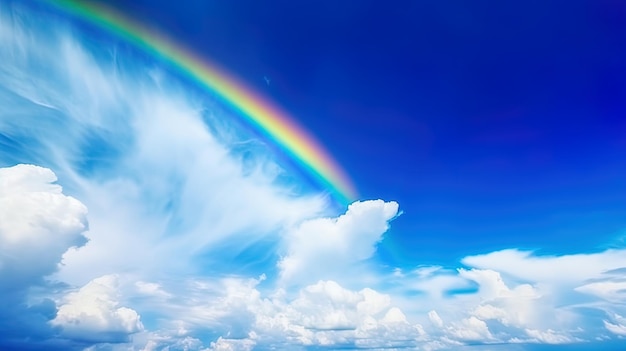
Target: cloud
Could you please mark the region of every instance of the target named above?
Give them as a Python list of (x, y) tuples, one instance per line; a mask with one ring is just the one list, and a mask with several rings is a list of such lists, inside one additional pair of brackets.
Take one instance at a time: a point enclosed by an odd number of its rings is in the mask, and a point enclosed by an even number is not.
[(604, 322), (604, 326), (605, 326), (607, 330), (616, 335), (621, 336), (626, 336), (626, 318), (616, 314), (615, 313), (612, 317), (612, 321), (609, 321), (605, 320)]
[(62, 194), (62, 188), (54, 183), (57, 179), (51, 170), (30, 165), (18, 165), (13, 167), (0, 169), (0, 244), (3, 249), (0, 258), (0, 290), (13, 289), (21, 289), (40, 282), (43, 277), (54, 272), (63, 254), (69, 248), (83, 245), (85, 241), (83, 234), (87, 229), (86, 207), (76, 199)]
[(512, 289), (507, 286), (502, 279), (500, 273), (490, 270), (471, 269), (471, 270), (459, 269), (459, 276), (473, 281), (479, 285), (479, 290), (477, 294), (481, 300), (480, 304), (474, 308), (473, 315), (485, 320), (496, 320), (506, 326), (522, 327), (536, 322), (537, 300), (542, 297), (535, 287), (529, 284), (521, 284)]
[(31, 294), (32, 290), (36, 291), (49, 288), (50, 283), (43, 278), (57, 270), (64, 252), (73, 247), (82, 245), (86, 242), (83, 233), (88, 227), (86, 216), (87, 208), (77, 200), (63, 194), (61, 186), (57, 185), (55, 175), (50, 169), (29, 165), (17, 165), (9, 168), (0, 168), (0, 327), (0, 348), (10, 348), (21, 344), (20, 340), (25, 337), (31, 338), (33, 344), (16, 347), (42, 347), (38, 344), (55, 335), (56, 331), (48, 326), (48, 321), (54, 318), (57, 311), (55, 303), (44, 294)]
[[(610, 338), (606, 332), (619, 335), (622, 326), (620, 314), (625, 310), (619, 302), (623, 277), (623, 250), (612, 250), (591, 254), (577, 254), (557, 256), (539, 256), (514, 250), (505, 250), (484, 255), (467, 257), (461, 261), (471, 267), (458, 269), (458, 278), (471, 281), (478, 286), (475, 292), (455, 293), (443, 299), (436, 294), (427, 295), (422, 301), (436, 308), (427, 314), (431, 328), (426, 328), (442, 346), (448, 341), (492, 343), (511, 342), (523, 343), (564, 344), (594, 341), (600, 334), (605, 338)], [(450, 276), (449, 271), (433, 270), (428, 275), (406, 274), (407, 279), (431, 281), (438, 275)], [(407, 281), (406, 286), (412, 287), (420, 283)], [(440, 312), (447, 317), (442, 319)], [(566, 264), (572, 265), (566, 270)], [(559, 274), (564, 275), (554, 279)]]
[(139, 316), (135, 310), (120, 305), (119, 298), (119, 277), (115, 275), (108, 275), (94, 279), (76, 292), (69, 293), (63, 298), (63, 302), (59, 307), (56, 317), (50, 322), (54, 325), (62, 327), (62, 335), (71, 338), (94, 342), (128, 342), (128, 335), (142, 331), (143, 327)]
[(605, 271), (626, 267), (626, 256), (623, 250), (608, 250), (596, 253), (555, 256), (537, 256), (528, 251), (509, 249), (481, 255), (469, 256), (463, 259), (462, 263), (476, 268), (491, 269), (507, 274), (522, 280), (563, 285), (575, 284), (588, 279), (599, 278)]
[(428, 317), (431, 323), (437, 328), (442, 328), (443, 326), (443, 322), (441, 318), (437, 313), (437, 312), (433, 310), (428, 312)]
[(250, 351), (254, 349), (255, 344), (254, 337), (253, 333), (249, 339), (226, 339), (221, 337), (220, 336), (216, 342), (211, 342), (210, 348), (207, 350), (212, 351)]
[[(329, 202), (326, 197), (305, 187), (276, 163), (273, 150), (240, 125), (241, 118), (219, 104), (215, 97), (188, 86), (156, 64), (148, 64), (126, 51), (101, 38), (89, 38), (103, 45), (85, 45), (80, 31), (72, 31), (67, 23), (46, 17), (20, 5), (3, 4), (0, 10), (0, 32), (5, 39), (1, 48), (0, 99), (5, 107), (0, 112), (0, 129), (3, 135), (0, 161), (32, 162), (52, 169), (72, 195), (79, 199), (90, 209), (89, 243), (80, 250), (70, 250), (64, 257), (64, 265), (55, 278), (80, 287), (98, 276), (121, 271), (142, 271), (148, 274), (183, 272), (195, 269), (195, 260), (201, 260), (206, 266), (226, 263), (259, 244), (275, 245), (282, 228), (328, 213)], [(272, 256), (263, 265), (275, 266)]]
[(532, 329), (525, 329), (528, 336), (534, 339), (534, 341), (549, 344), (564, 344), (571, 343), (576, 340), (566, 335), (560, 334), (550, 329), (543, 331)]
[[(255, 346), (261, 349), (281, 346), (288, 349), (317, 346), (336, 347), (350, 345), (361, 348), (415, 346), (417, 340), (426, 336), (421, 325), (411, 324), (400, 309), (392, 305), (389, 296), (368, 288), (356, 291), (347, 289), (333, 281), (322, 281), (303, 287), (292, 298), (280, 288), (264, 293), (257, 288), (261, 280), (237, 278), (223, 278), (218, 280), (199, 282), (188, 282), (187, 290), (193, 289), (195, 297), (168, 303), (176, 305), (166, 308), (167, 313), (174, 313), (167, 318), (180, 318), (180, 325), (185, 325), (178, 337), (185, 337), (189, 334), (202, 334), (204, 329), (219, 332), (213, 341), (206, 341), (211, 350), (248, 349)], [(171, 340), (153, 341), (158, 345), (167, 345)], [(175, 326), (169, 335), (177, 334), (174, 330)]]
[(161, 285), (162, 284), (140, 281), (134, 282), (138, 294), (146, 297), (163, 298), (167, 298), (172, 297), (172, 295), (164, 291)]
[(0, 165), (30, 162), (46, 167), (23, 165), (0, 170), (0, 348), (116, 350), (173, 350), (336, 349), (340, 348), (445, 350), (450, 349), (496, 349), (499, 342), (523, 350), (528, 343), (551, 344), (616, 339), (626, 333), (625, 309), (623, 305), (626, 258), (624, 249), (548, 257), (514, 249), (464, 257), (458, 267), (421, 266), (384, 269), (374, 261), (377, 246), (398, 213), (399, 204), (380, 200), (354, 202), (342, 215), (320, 194), (306, 187), (277, 164), (269, 147), (233, 122), (237, 118), (210, 96), (185, 85), (158, 66), (130, 60), (141, 55), (90, 37), (97, 45), (84, 45), (80, 33), (21, 8), (0, 5), (0, 102)]
[(466, 341), (471, 341), (488, 342), (493, 339), (493, 337), (486, 323), (474, 316), (463, 319), (459, 322), (453, 322), (451, 326), (448, 329), (448, 333), (457, 340)]
[[(53, 320), (66, 338), (118, 342), (134, 332), (134, 339), (151, 338), (170, 347), (191, 347), (195, 331), (211, 328), (225, 333), (201, 340), (214, 348), (237, 344), (236, 338), (250, 339), (249, 330), (263, 330), (277, 339), (303, 344), (351, 342), (343, 328), (358, 328), (369, 315), (378, 327), (361, 331), (384, 334), (405, 324), (399, 311), (388, 312), (389, 297), (371, 290), (351, 291), (327, 280), (334, 272), (332, 263), (321, 263), (318, 258), (335, 256), (335, 268), (370, 259), (399, 205), (381, 200), (353, 204), (345, 215), (332, 219), (325, 197), (306, 192), (276, 165), (263, 143), (250, 142), (251, 135), (224, 121), (234, 120), (232, 114), (181, 85), (159, 68), (139, 65), (113, 50), (86, 49), (81, 43), (81, 37), (55, 22), (25, 12), (4, 8), (0, 28), (3, 38), (1, 80), (5, 89), (0, 94), (12, 106), (0, 112), (0, 128), (15, 143), (11, 153), (1, 151), (3, 157), (27, 159), (52, 167), (69, 190), (90, 208), (89, 244), (64, 254), (62, 270), (53, 277), (79, 289), (54, 295), (60, 306)], [(224, 278), (224, 273), (238, 266), (236, 259), (254, 243), (267, 241), (265, 249), (285, 248), (281, 268), (292, 283), (307, 273), (296, 299), (289, 298), (295, 291), (275, 292), (272, 299), (264, 298), (256, 288), (261, 279)], [(168, 317), (161, 330), (144, 330), (149, 323), (138, 318), (145, 311)], [(307, 248), (307, 232), (342, 245)], [(198, 262), (208, 268), (234, 261), (234, 265), (217, 271), (198, 270)], [(275, 270), (278, 255), (259, 266)], [(318, 303), (326, 307), (311, 316)], [(269, 325), (281, 326), (279, 335)], [(344, 309), (334, 303), (348, 303)], [(208, 279), (212, 273), (222, 278)], [(23, 118), (11, 118), (18, 112)]]
[(382, 236), (389, 227), (389, 221), (398, 214), (398, 204), (394, 202), (385, 202), (381, 200), (374, 200), (352, 203), (346, 213), (336, 218), (319, 218), (306, 221), (298, 225), (299, 226), (285, 235), (286, 254), (278, 263), (283, 281), (295, 281), (323, 279), (332, 276), (337, 267), (350, 267), (359, 262), (370, 258), (375, 252), (376, 244), (382, 240)]
[[(494, 262), (494, 268), (460, 268), (455, 271), (438, 267), (420, 267), (407, 273), (393, 269), (389, 274), (410, 289), (429, 287), (431, 293), (414, 296), (411, 303), (435, 308), (421, 314), (406, 304), (407, 297), (397, 291), (392, 295), (367, 287), (358, 290), (348, 289), (335, 280), (320, 280), (293, 290), (267, 280), (265, 275), (255, 279), (235, 276), (211, 278), (196, 275), (180, 279), (155, 281), (140, 271), (106, 275), (92, 279), (78, 290), (62, 292), (30, 308), (29, 313), (41, 316), (39, 325), (49, 325), (46, 337), (55, 336), (101, 349), (102, 343), (128, 343), (137, 349), (248, 350), (282, 345), (288, 348), (324, 347), (449, 349), (469, 343), (489, 344), (502, 342), (559, 344), (583, 341), (585, 335), (600, 328), (610, 335), (623, 336), (624, 320), (614, 307), (619, 296), (623, 272), (618, 261), (604, 270), (550, 283), (543, 280), (551, 272), (542, 272), (535, 278), (527, 274), (521, 279), (510, 271), (502, 273)], [(336, 218), (306, 219), (291, 232), (285, 231), (285, 247), (299, 247), (290, 257), (303, 257), (300, 275), (310, 271), (320, 276), (334, 274), (329, 266), (318, 269), (314, 258), (344, 254), (336, 263), (343, 268), (367, 259), (397, 211), (397, 204), (380, 201), (355, 202), (344, 215)], [(56, 221), (45, 221), (45, 216), (35, 216), (43, 223), (57, 223), (41, 227), (52, 233), (51, 228), (69, 230), (54, 233), (67, 235), (66, 250), (86, 228), (86, 208), (75, 199), (63, 195), (52, 172), (32, 165), (4, 169), (2, 196), (19, 196), (29, 198), (34, 193), (51, 193), (56, 200), (49, 203), (39, 202)], [(562, 303), (563, 290), (590, 296), (606, 314), (593, 322)], [(314, 228), (320, 233), (331, 232), (338, 237), (333, 239), (346, 245), (306, 247), (306, 240)], [(573, 260), (568, 257), (539, 257), (524, 255), (526, 260), (543, 262), (545, 270), (560, 269), (561, 260)], [(57, 253), (51, 269), (34, 270), (38, 282), (53, 271), (62, 253)], [(454, 287), (467, 286), (469, 281), (477, 286), (475, 291), (461, 294), (445, 292)], [(142, 311), (157, 315), (147, 330), (140, 316)], [(367, 239), (351, 253), (346, 249), (362, 237)], [(55, 211), (51, 204), (67, 207), (65, 211)], [(613, 257), (613, 251), (607, 251), (608, 258)], [(36, 213), (38, 207), (28, 207)], [(22, 208), (20, 215), (28, 217)]]

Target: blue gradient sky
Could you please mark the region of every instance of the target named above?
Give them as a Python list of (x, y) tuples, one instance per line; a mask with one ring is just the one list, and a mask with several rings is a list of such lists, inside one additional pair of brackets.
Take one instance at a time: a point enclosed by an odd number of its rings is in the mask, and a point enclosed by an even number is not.
[[(396, 221), (380, 254), (399, 265), (416, 263), (451, 264), (467, 253), (513, 247), (539, 249), (552, 254), (582, 252), (603, 249), (619, 237), (626, 226), (626, 122), (622, 119), (626, 112), (626, 6), (619, 1), (517, 2), (397, 1), (392, 4), (375, 1), (264, 1), (187, 1), (184, 6), (168, 1), (106, 1), (219, 62), (288, 110), (329, 149), (356, 182), (362, 197), (399, 200), (406, 215)], [(269, 87), (262, 77), (271, 78)]]

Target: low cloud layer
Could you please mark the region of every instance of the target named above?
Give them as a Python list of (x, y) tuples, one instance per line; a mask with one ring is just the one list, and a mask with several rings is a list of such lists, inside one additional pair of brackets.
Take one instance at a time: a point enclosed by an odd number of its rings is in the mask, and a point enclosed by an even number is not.
[[(366, 286), (376, 274), (370, 272), (361, 282), (349, 276), (351, 267), (368, 261), (398, 210), (395, 202), (373, 201), (355, 202), (341, 216), (302, 220), (301, 224), (286, 227), (282, 240), (289, 253), (286, 257), (300, 264), (286, 277), (285, 257), (277, 260), (276, 279), (270, 279), (264, 274), (254, 279), (227, 273), (168, 278), (139, 269), (93, 277), (80, 287), (50, 280), (68, 250), (83, 250), (87, 234), (87, 208), (79, 201), (63, 194), (52, 171), (31, 164), (0, 169), (0, 204), (3, 216), (0, 237), (4, 246), (1, 278), (7, 308), (3, 309), (5, 320), (19, 321), (19, 331), (11, 324), (1, 324), (5, 334), (16, 337), (3, 339), (3, 345), (16, 346), (27, 335), (35, 337), (34, 348), (49, 345), (71, 349), (92, 346), (100, 349), (171, 350), (250, 350), (280, 347), (289, 349), (332, 348), (405, 348), (429, 350), (445, 350), (469, 344), (496, 345), (506, 343), (517, 345), (548, 344), (564, 345), (617, 339), (626, 335), (626, 311), (619, 302), (626, 273), (623, 250), (609, 250), (597, 253), (539, 257), (531, 252), (508, 250), (467, 257), (461, 261), (467, 266), (453, 270), (437, 267), (422, 267), (412, 270), (395, 269), (378, 276), (377, 289)], [(342, 287), (341, 280), (363, 286), (357, 289)], [(563, 262), (585, 267), (572, 273)], [(465, 292), (456, 292), (461, 287), (475, 287)], [(541, 262), (541, 270), (532, 271), (536, 263)], [(287, 286), (284, 279), (294, 279)]]
[(119, 284), (117, 275), (108, 275), (94, 279), (77, 291), (69, 293), (63, 297), (55, 318), (51, 321), (52, 325), (61, 327), (61, 334), (65, 337), (94, 342), (122, 342), (129, 341), (128, 336), (144, 329), (139, 316), (135, 310), (120, 305), (119, 298), (120, 293), (118, 290)]

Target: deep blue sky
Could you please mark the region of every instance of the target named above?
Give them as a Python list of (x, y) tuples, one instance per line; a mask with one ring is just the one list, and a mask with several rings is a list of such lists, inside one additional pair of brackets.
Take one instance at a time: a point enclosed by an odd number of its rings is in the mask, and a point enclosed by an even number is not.
[[(396, 264), (431, 263), (448, 265), (465, 255), (512, 247), (539, 249), (548, 253), (574, 253), (606, 248), (626, 226), (626, 3), (618, 0), (571, 1), (381, 1), (289, 0), (184, 1), (107, 1), (105, 2), (154, 27), (217, 62), (286, 109), (327, 147), (351, 176), (364, 199), (398, 200), (405, 214), (394, 222), (382, 254)], [(269, 87), (262, 77), (271, 78)]]

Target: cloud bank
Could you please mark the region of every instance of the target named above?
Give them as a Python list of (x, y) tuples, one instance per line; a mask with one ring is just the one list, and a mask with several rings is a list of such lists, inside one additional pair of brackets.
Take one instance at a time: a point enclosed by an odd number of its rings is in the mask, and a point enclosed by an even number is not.
[[(336, 260), (349, 272), (350, 265), (367, 262), (398, 210), (397, 203), (378, 201), (354, 202), (343, 215), (333, 218), (305, 219), (282, 237), (290, 257), (299, 259), (298, 282), (287, 286), (279, 279), (269, 283), (265, 273), (256, 279), (230, 274), (199, 274), (168, 280), (140, 269), (94, 277), (81, 287), (56, 283), (50, 279), (61, 263), (63, 253), (69, 249), (83, 250), (88, 231), (86, 207), (79, 201), (63, 194), (52, 170), (30, 165), (1, 168), (0, 205), (4, 215), (0, 232), (4, 248), (2, 265), (3, 295), (20, 307), (3, 309), (5, 320), (20, 320), (23, 334), (3, 323), (4, 333), (15, 337), (2, 340), (7, 347), (49, 345), (67, 348), (158, 350), (251, 350), (278, 347), (289, 349), (394, 349), (439, 350), (453, 349), (466, 345), (513, 345), (590, 343), (623, 337), (626, 329), (623, 305), (615, 302), (621, 295), (620, 287), (624, 279), (625, 251), (609, 250), (600, 253), (557, 256), (537, 256), (530, 252), (507, 250), (463, 258), (468, 268), (450, 270), (439, 267), (423, 267), (410, 271), (395, 270), (378, 278), (389, 283), (400, 278), (401, 284), (378, 284), (376, 289), (365, 286), (356, 290), (343, 287), (340, 280), (356, 282), (331, 269), (332, 265), (317, 265), (313, 257), (324, 259), (344, 255)], [(334, 234), (326, 238), (346, 245), (302, 245), (315, 233)], [(586, 269), (565, 276), (563, 262), (576, 262)], [(477, 287), (474, 292), (456, 293), (453, 288), (469, 284)], [(421, 288), (422, 294), (411, 297), (406, 291)], [(542, 269), (533, 274), (532, 266), (540, 261)], [(515, 259), (522, 269), (509, 269)], [(339, 280), (317, 279), (333, 275)], [(284, 270), (278, 269), (275, 274), (282, 278)], [(355, 251), (344, 249), (354, 244)], [(596, 315), (583, 312), (595, 309)], [(284, 258), (275, 262), (280, 268)], [(597, 263), (597, 269), (587, 269)]]

